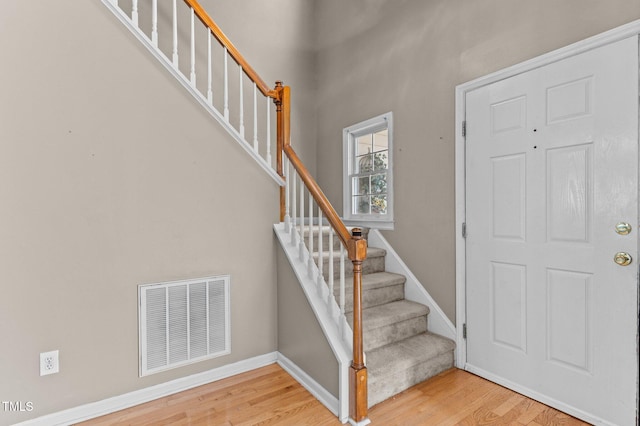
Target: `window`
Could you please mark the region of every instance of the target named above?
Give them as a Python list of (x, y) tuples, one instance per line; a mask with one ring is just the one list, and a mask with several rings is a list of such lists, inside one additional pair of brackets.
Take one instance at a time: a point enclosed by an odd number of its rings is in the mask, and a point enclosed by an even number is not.
[(391, 229), (393, 225), (392, 160), (392, 113), (390, 112), (343, 129), (343, 167), (344, 171), (343, 190), (344, 220), (349, 224), (365, 226), (376, 228)]

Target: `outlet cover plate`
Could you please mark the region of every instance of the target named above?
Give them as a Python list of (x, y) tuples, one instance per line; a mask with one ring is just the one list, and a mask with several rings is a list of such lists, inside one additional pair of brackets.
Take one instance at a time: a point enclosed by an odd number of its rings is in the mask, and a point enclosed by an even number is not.
[(40, 353), (40, 376), (42, 376), (57, 373), (59, 372), (59, 350)]

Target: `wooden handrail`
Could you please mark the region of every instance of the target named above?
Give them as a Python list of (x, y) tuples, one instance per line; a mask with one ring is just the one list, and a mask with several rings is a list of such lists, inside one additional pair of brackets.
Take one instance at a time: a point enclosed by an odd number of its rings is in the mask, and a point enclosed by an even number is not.
[(276, 91), (270, 88), (250, 65), (219, 27), (210, 17), (202, 7), (196, 0), (184, 0), (186, 4), (193, 9), (196, 15), (204, 25), (208, 27), (216, 39), (225, 47), (226, 47), (228, 52), (240, 67), (241, 66), (246, 75), (254, 82), (263, 95), (273, 98), (277, 97)]
[(284, 151), (293, 166), (300, 176), (302, 180), (329, 223), (345, 246), (349, 249), (349, 243), (351, 235), (339, 216), (322, 191), (317, 183), (309, 173), (307, 169), (291, 146), (285, 146)]
[(349, 247), (350, 233), (329, 201), (317, 183), (292, 147), (290, 142), (290, 89), (288, 86), (282, 87), (280, 85), (279, 96), (282, 110), (281, 114), (282, 118), (282, 149), (299, 175), (331, 226), (336, 232), (345, 247)]
[[(367, 242), (362, 237), (361, 230), (355, 227), (351, 235), (345, 225), (317, 183), (292, 147), (290, 142), (290, 116), (291, 112), (290, 87), (282, 85), (282, 82), (277, 82), (275, 90), (277, 94), (276, 102), (278, 114), (277, 125), (278, 150), (285, 154), (329, 223), (347, 249), (348, 255), (353, 264), (353, 359), (349, 372), (350, 391), (349, 396), (349, 407), (350, 417), (359, 423), (367, 418), (368, 404), (367, 388), (368, 384), (368, 375), (364, 360), (363, 330), (362, 319), (362, 266), (367, 254)], [(280, 216), (282, 221), (285, 215), (285, 194), (281, 189), (280, 196)], [(282, 159), (278, 157), (278, 172), (282, 177), (283, 168)]]

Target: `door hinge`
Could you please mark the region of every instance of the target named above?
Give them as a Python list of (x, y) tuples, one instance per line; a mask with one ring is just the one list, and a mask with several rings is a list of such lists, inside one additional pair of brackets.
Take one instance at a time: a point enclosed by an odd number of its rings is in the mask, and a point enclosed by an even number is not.
[(467, 229), (466, 222), (464, 223), (462, 223), (462, 237), (465, 238), (467, 237)]
[(466, 121), (462, 121), (462, 136), (465, 137), (466, 137), (467, 130)]
[(467, 326), (465, 322), (463, 325), (463, 338), (466, 339), (467, 337)]

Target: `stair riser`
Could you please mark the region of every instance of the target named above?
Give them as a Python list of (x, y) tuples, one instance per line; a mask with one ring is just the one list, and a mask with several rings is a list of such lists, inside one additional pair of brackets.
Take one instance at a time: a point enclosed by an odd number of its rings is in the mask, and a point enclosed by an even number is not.
[(420, 316), (422, 317), (413, 318), (395, 323), (371, 330), (367, 330), (365, 324), (364, 336), (363, 334), (364, 348), (365, 352), (408, 338), (427, 331), (427, 316)]
[[(404, 284), (398, 284), (396, 285), (372, 289), (364, 289), (362, 298), (363, 309), (388, 303), (404, 299)], [(351, 286), (345, 290), (345, 312), (350, 314), (353, 310), (353, 291)], [(336, 288), (335, 296), (339, 304), (339, 289)]]
[(427, 361), (402, 371), (394, 371), (390, 370), (390, 374), (377, 377), (369, 376), (368, 385), (368, 403), (369, 407), (383, 401), (388, 398), (432, 377), (448, 369), (453, 367), (454, 356), (453, 351), (449, 351)]

